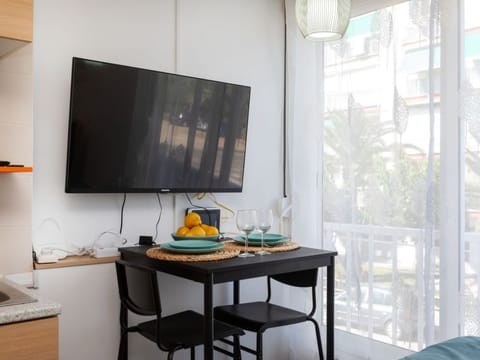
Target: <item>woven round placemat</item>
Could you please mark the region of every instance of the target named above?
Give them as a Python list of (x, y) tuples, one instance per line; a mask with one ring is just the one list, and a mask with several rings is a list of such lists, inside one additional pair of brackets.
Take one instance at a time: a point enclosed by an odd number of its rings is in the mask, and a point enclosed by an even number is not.
[(225, 247), (222, 249), (216, 251), (212, 253), (202, 254), (188, 254), (172, 253), (158, 247), (148, 249), (146, 253), (148, 257), (160, 260), (173, 261), (190, 262), (209, 261), (213, 261), (227, 259), (235, 257), (241, 252), (237, 249)]
[[(294, 250), (300, 248), (300, 245), (292, 241), (288, 241), (280, 245), (277, 245), (273, 247), (265, 246), (264, 245), (264, 249), (272, 253), (277, 252), (281, 252)], [(245, 247), (243, 244), (228, 241), (224, 243), (225, 245), (225, 249), (243, 251)], [(247, 246), (247, 252), (257, 252), (261, 250), (261, 246)]]

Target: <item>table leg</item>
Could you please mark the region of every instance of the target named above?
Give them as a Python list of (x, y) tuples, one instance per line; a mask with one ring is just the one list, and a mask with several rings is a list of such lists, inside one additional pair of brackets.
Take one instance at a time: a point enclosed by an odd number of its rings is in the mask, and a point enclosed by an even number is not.
[(210, 274), (205, 281), (204, 286), (204, 316), (205, 326), (204, 324), (205, 332), (204, 357), (205, 360), (213, 360), (213, 346), (214, 336), (213, 313), (213, 275)]
[(328, 360), (334, 360), (334, 308), (335, 278), (335, 261), (333, 257), (331, 266), (327, 266), (327, 297), (326, 302), (327, 308), (326, 321), (327, 335), (326, 358)]
[(233, 284), (233, 303), (235, 304), (239, 304), (240, 292), (240, 283), (237, 279)]

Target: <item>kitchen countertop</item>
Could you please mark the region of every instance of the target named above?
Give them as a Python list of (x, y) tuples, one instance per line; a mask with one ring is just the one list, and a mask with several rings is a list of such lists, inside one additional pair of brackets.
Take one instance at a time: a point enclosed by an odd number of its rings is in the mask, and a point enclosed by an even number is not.
[(61, 304), (40, 297), (37, 290), (25, 288), (5, 279), (0, 278), (0, 281), (3, 281), (21, 291), (37, 299), (37, 301), (24, 304), (0, 306), (0, 325), (17, 322), (31, 320), (59, 315), (61, 312)]

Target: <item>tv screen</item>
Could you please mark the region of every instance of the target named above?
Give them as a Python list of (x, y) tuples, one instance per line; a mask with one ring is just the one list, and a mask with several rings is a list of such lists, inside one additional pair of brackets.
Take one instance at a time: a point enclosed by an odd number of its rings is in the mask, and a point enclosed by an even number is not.
[(73, 57), (71, 84), (66, 181), (66, 193), (184, 192), (242, 192), (250, 93), (250, 87), (222, 82)]

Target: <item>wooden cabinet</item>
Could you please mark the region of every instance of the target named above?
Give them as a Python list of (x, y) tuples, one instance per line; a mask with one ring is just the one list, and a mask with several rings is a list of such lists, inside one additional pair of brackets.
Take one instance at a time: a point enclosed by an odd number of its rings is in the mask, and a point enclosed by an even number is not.
[(58, 360), (58, 316), (38, 319), (15, 323), (0, 325), (0, 360), (33, 360)]
[(30, 42), (32, 41), (33, 25), (33, 0), (0, 0), (0, 37)]

